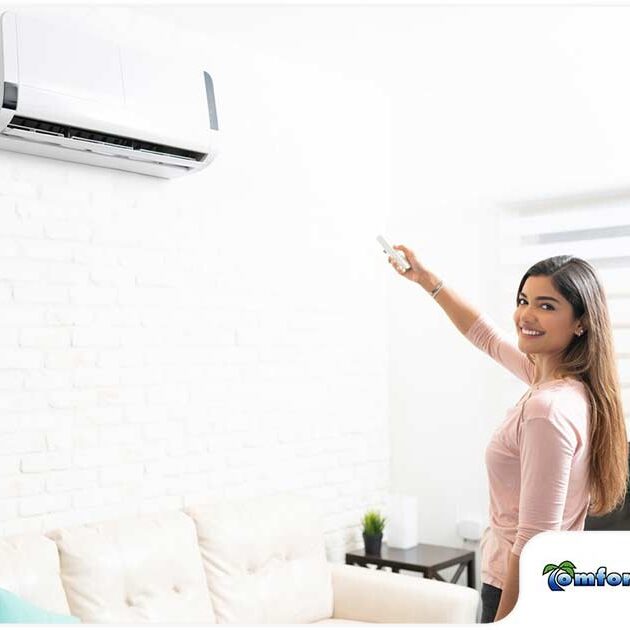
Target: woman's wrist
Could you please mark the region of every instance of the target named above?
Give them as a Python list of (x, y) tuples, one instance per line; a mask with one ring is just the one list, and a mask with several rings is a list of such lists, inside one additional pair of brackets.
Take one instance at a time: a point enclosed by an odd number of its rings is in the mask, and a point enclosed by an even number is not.
[(423, 289), (429, 293), (432, 293), (440, 283), (440, 279), (432, 273), (427, 271), (419, 278), (418, 283)]

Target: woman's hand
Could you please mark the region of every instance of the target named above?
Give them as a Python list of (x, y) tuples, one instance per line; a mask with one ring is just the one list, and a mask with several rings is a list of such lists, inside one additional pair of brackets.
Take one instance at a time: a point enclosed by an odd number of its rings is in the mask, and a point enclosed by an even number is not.
[(411, 266), (407, 271), (404, 271), (392, 257), (388, 257), (388, 260), (398, 273), (411, 281), (416, 282), (422, 285), (424, 280), (426, 284), (428, 274), (428, 270), (418, 261), (414, 253), (408, 248), (402, 245), (394, 245), (393, 249), (401, 251)]

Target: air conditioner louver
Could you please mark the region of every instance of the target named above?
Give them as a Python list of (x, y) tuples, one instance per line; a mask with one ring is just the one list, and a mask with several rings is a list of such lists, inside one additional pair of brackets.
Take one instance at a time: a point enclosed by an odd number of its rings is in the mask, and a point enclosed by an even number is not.
[(107, 134), (95, 130), (83, 129), (57, 123), (18, 116), (14, 116), (6, 128), (23, 132), (95, 143), (112, 147), (138, 151), (149, 152), (157, 156), (168, 156), (200, 162), (207, 158), (206, 154), (169, 146), (149, 143), (141, 140)]

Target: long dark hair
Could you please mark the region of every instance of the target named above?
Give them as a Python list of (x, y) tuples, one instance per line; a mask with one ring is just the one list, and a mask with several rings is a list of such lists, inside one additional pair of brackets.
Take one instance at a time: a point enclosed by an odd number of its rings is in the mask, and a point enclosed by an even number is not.
[(545, 276), (550, 278), (556, 290), (571, 304), (575, 318), (582, 318), (584, 333), (580, 336), (575, 335), (564, 351), (558, 369), (559, 375), (576, 378), (585, 384), (590, 404), (589, 434), (590, 442), (590, 495), (589, 515), (601, 516), (612, 511), (623, 504), (628, 486), (628, 442), (621, 398), (618, 372), (614, 353), (612, 331), (606, 297), (601, 280), (592, 265), (582, 259), (567, 255), (560, 255), (543, 260), (530, 267), (521, 280), (517, 293), (517, 300), (527, 278), (531, 276)]

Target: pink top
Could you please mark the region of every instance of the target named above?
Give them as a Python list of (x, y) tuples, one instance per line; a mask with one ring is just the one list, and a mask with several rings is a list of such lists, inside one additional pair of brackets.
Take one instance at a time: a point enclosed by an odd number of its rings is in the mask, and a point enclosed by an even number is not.
[[(532, 386), (515, 406), (509, 408), (503, 421), (494, 432), (485, 453), (489, 484), (490, 505), (489, 510), (490, 524), (483, 533), (481, 544), (481, 581), (502, 589), (507, 570), (510, 551), (519, 556), (525, 543), (538, 532), (549, 530), (583, 530), (590, 497), (588, 478), (588, 427), (589, 405), (586, 387), (579, 379), (567, 378)], [(530, 386), (534, 377), (534, 366), (527, 357), (489, 318), (481, 314), (465, 335), (472, 343)]]

